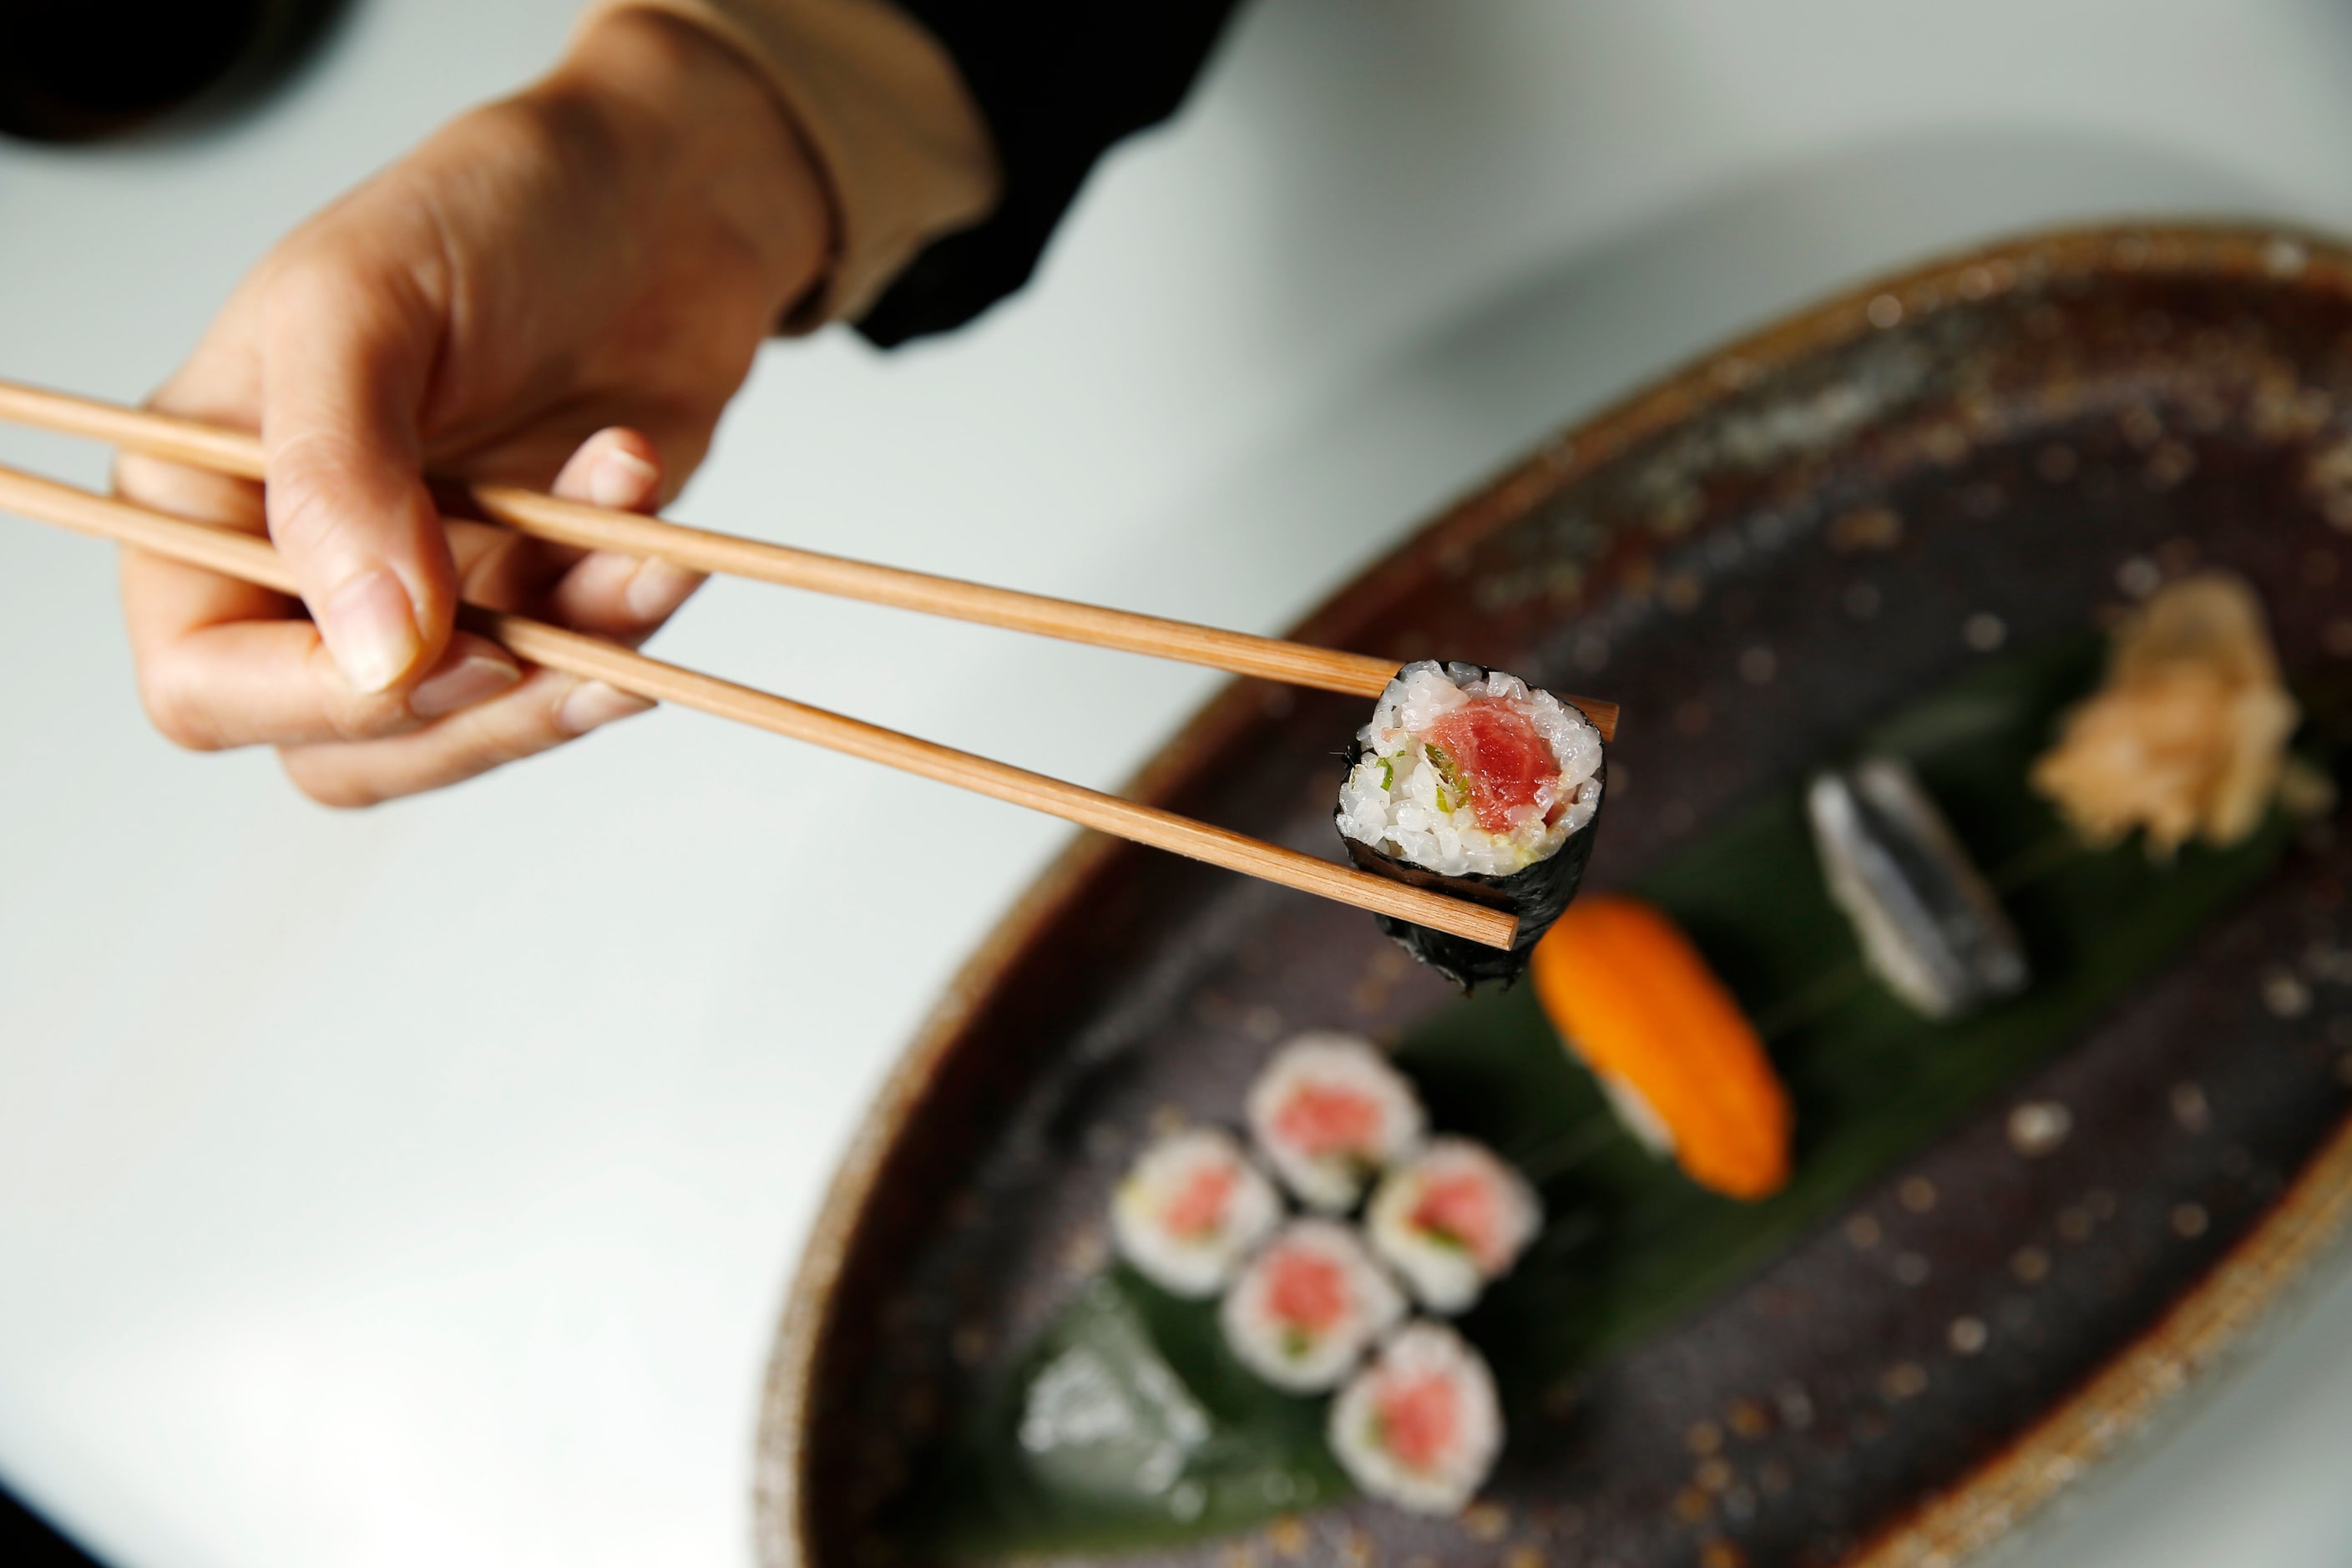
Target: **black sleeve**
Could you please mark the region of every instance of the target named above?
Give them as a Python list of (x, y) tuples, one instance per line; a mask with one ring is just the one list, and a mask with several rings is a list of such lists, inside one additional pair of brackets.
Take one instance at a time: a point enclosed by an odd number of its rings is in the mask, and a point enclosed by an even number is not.
[(862, 334), (884, 348), (962, 325), (1025, 284), (1058, 222), (1097, 159), (1120, 138), (1168, 118), (1179, 106), (1239, 0), (1147, 0), (1136, 5), (1073, 0), (897, 0), (901, 9), (928, 27), (954, 59), (993, 137), (1004, 180), (1000, 205), (976, 227), (944, 237), (921, 252), (856, 323)]

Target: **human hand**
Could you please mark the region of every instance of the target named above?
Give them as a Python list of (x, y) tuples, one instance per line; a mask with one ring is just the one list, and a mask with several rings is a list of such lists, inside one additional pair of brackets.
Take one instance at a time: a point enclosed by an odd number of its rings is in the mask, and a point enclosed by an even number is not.
[(706, 452), (718, 417), (780, 317), (818, 278), (831, 240), (825, 195), (783, 110), (752, 70), (716, 41), (663, 16), (622, 10), (598, 22), (548, 79), (515, 98), (467, 114), (285, 240), (248, 277), (153, 405), (174, 414), (262, 432), (266, 487), (142, 458), (124, 458), (116, 483), (126, 497), (183, 515), (270, 535), (295, 572), (312, 618), (284, 596), (131, 550), (122, 556), (122, 593), (143, 703), (165, 737), (196, 750), (273, 744), (297, 786), (330, 805), (362, 805), (454, 783), (552, 746), (647, 705), (595, 681), (520, 668), (501, 647), (451, 627), (460, 595), (634, 644), (652, 633), (700, 582), (667, 563), (559, 549), (475, 522), (442, 526), (425, 471), (541, 488), (607, 506), (647, 510), (672, 494)]

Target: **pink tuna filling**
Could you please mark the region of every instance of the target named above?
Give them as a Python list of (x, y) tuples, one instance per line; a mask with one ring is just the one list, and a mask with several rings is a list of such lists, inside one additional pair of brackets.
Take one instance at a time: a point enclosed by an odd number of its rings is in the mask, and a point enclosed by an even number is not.
[(1213, 1232), (1223, 1221), (1226, 1206), (1239, 1182), (1238, 1173), (1227, 1165), (1205, 1163), (1191, 1172), (1167, 1200), (1160, 1217), (1167, 1230), (1180, 1237), (1197, 1238)]
[(1461, 1247), (1484, 1268), (1494, 1268), (1502, 1263), (1500, 1202), (1491, 1182), (1474, 1172), (1434, 1176), (1426, 1182), (1410, 1216), (1413, 1227)]
[(1474, 698), (1465, 706), (1450, 710), (1432, 722), (1421, 737), (1426, 745), (1441, 750), (1452, 772), (1468, 790), (1470, 804), (1479, 826), (1493, 835), (1510, 832), (1512, 812), (1538, 805), (1545, 785), (1557, 786), (1561, 772), (1548, 742), (1528, 718), (1503, 698)]
[(1392, 1381), (1379, 1391), (1374, 1404), (1381, 1444), (1403, 1467), (1426, 1472), (1440, 1467), (1458, 1445), (1463, 1423), (1459, 1392), (1452, 1382), (1437, 1373)]
[(1271, 1120), (1276, 1134), (1310, 1158), (1372, 1151), (1379, 1142), (1381, 1117), (1380, 1105), (1370, 1097), (1340, 1086), (1309, 1081), (1296, 1088)]
[(1265, 1302), (1269, 1314), (1286, 1325), (1318, 1336), (1344, 1321), (1351, 1302), (1346, 1273), (1339, 1262), (1309, 1250), (1296, 1248), (1278, 1252), (1267, 1259)]

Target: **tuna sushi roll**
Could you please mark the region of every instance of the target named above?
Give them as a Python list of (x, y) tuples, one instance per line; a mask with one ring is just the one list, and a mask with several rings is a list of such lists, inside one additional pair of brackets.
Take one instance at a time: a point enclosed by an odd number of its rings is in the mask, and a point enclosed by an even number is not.
[(1332, 1221), (1308, 1218), (1291, 1223), (1255, 1255), (1222, 1303), (1220, 1319), (1226, 1341), (1235, 1356), (1258, 1375), (1276, 1387), (1299, 1394), (1333, 1388), (1357, 1365), (1366, 1349), (1405, 1314), (1405, 1298), (1375, 1263), (1353, 1230)]
[(1275, 1055), (1249, 1091), (1246, 1115), (1257, 1145), (1284, 1184), (1307, 1206), (1336, 1213), (1352, 1208), (1373, 1176), (1412, 1152), (1423, 1134), (1424, 1113), (1411, 1086), (1368, 1041), (1350, 1035), (1318, 1032), (1298, 1036)]
[(1160, 1139), (1145, 1151), (1116, 1190), (1112, 1206), (1112, 1229), (1118, 1252), (1145, 1277), (1177, 1295), (1198, 1298), (1213, 1295), (1232, 1279), (1243, 1262), (1279, 1223), (1283, 1205), (1273, 1184), (1229, 1135), (1213, 1129), (1189, 1129)]
[(1412, 1161), (1391, 1173), (1375, 1191), (1366, 1220), (1375, 1253), (1403, 1279), (1416, 1298), (1433, 1311), (1454, 1314), (1471, 1306), (1486, 1285), (1509, 1270), (1541, 1225), (1540, 1204), (1518, 1173), (1481, 1144), (1460, 1138), (1439, 1138)]
[(1591, 825), (1601, 805), (1604, 768), (1601, 731), (1574, 707), (1509, 675), (1472, 664), (1422, 661), (1404, 667), (1388, 687), (1349, 752), (1334, 821), (1355, 864), (1378, 875), (1513, 913), (1520, 921), (1514, 948), (1507, 952), (1382, 915), (1381, 927), (1416, 957), (1466, 989), (1484, 980), (1509, 984), (1525, 971), (1528, 952), (1572, 899), (1591, 848)]
[(1494, 1379), (1482, 1358), (1454, 1331), (1439, 1324), (1418, 1321), (1397, 1331), (1381, 1345), (1373, 1362), (1349, 1382), (1332, 1405), (1326, 1435), (1337, 1458), (1365, 1493), (1417, 1512), (1444, 1515), (1463, 1510), (1489, 1475), (1504, 1436)]

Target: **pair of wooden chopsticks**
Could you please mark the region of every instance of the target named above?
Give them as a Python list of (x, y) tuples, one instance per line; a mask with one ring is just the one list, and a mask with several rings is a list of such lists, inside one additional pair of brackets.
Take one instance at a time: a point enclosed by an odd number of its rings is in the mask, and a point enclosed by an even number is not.
[[(1403, 885), (1182, 816), (911, 737), (647, 657), (613, 643), (486, 607), (467, 606), (464, 622), (532, 664), (600, 680), (648, 700), (670, 701), (1057, 816), (1071, 822), (1500, 948), (1511, 946), (1517, 922), (1510, 915)], [(698, 572), (719, 573), (1332, 690), (1376, 697), (1395, 671), (1385, 660), (934, 576), (767, 543), (565, 500), (509, 486), (458, 486), (483, 514), (530, 536), (579, 547), (660, 558)], [(295, 595), (293, 578), (271, 544), (257, 536), (174, 518), (0, 466), (0, 507), (45, 522), (124, 543)], [(264, 478), (262, 445), (253, 435), (0, 381), (0, 419), (249, 479)], [(1616, 705), (1570, 698), (1609, 739), (1614, 737)]]

